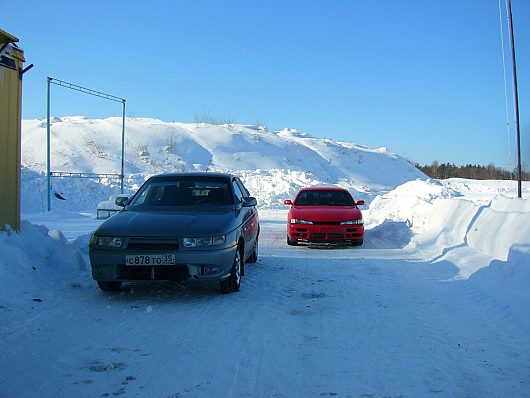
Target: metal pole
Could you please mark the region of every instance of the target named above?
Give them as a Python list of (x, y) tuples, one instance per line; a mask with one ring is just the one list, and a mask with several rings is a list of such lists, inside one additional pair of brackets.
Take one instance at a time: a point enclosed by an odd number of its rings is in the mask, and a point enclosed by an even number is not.
[(516, 130), (517, 136), (516, 140), (517, 144), (517, 152), (518, 162), (517, 166), (518, 182), (518, 198), (522, 198), (522, 173), (521, 160), (520, 137), (519, 109), (518, 100), (517, 72), (516, 69), (516, 59), (514, 39), (513, 28), (512, 14), (511, 5), (511, 0), (507, 0), (509, 27), (509, 31), (511, 46), (512, 54), (513, 76), (514, 96), (515, 118)]
[(125, 128), (125, 109), (126, 103), (125, 99), (123, 99), (122, 104), (123, 105), (122, 112), (122, 138), (121, 159), (121, 192), (123, 195), (124, 191), (124, 148)]
[(50, 211), (51, 209), (51, 182), (50, 159), (50, 85), (51, 79), (49, 76), (47, 79), (47, 210)]

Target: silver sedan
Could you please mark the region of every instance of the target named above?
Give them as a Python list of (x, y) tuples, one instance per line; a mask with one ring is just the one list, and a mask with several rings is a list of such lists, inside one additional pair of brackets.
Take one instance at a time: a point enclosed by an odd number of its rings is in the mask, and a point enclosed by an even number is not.
[(221, 173), (179, 173), (160, 175), (149, 178), (132, 198), (118, 197), (115, 203), (125, 208), (104, 222), (95, 232), (90, 240), (89, 253), (93, 276), (102, 290), (119, 290), (124, 281), (219, 281), (221, 292), (228, 293), (239, 290), (245, 262), (256, 262), (258, 254), (259, 220), (256, 208), (257, 203), (237, 176)]

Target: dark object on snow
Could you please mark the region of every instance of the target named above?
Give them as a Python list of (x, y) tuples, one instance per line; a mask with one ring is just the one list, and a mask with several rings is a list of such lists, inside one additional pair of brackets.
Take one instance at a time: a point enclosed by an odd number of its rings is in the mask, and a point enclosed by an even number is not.
[(67, 199), (63, 197), (60, 193), (56, 192), (54, 192), (54, 196), (58, 199), (62, 200), (66, 200)]

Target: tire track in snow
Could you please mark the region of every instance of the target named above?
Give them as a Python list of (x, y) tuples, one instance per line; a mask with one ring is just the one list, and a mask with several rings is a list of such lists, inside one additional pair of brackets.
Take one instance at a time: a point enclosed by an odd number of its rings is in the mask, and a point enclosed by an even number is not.
[(247, 265), (244, 280), (244, 287), (240, 293), (242, 300), (239, 309), (242, 313), (240, 318), (244, 319), (240, 327), (239, 341), (242, 349), (237, 355), (236, 364), (227, 397), (252, 396), (262, 396), (264, 392), (259, 389), (264, 375), (268, 374), (268, 369), (263, 367), (264, 359), (267, 355), (269, 346), (274, 344), (276, 336), (270, 332), (269, 328), (275, 317), (271, 317), (270, 304), (271, 297), (277, 296), (282, 289), (284, 284), (283, 279), (273, 277), (279, 274), (283, 266), (276, 261), (266, 256), (261, 256), (257, 264)]

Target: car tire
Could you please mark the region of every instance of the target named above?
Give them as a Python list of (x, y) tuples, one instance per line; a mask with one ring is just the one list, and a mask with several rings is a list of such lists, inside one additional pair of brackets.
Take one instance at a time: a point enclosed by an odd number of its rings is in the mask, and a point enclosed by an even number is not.
[(246, 262), (249, 263), (256, 263), (258, 259), (258, 244), (259, 242), (257, 237), (256, 239), (253, 251), (252, 253), (249, 257)]
[(104, 291), (119, 291), (121, 287), (122, 283), (122, 282), (101, 281), (97, 281), (99, 288)]
[(360, 246), (362, 245), (364, 240), (363, 239), (360, 239), (356, 240), (352, 240), (351, 245), (354, 246)]
[(298, 244), (298, 240), (295, 239), (291, 240), (288, 235), (287, 238), (287, 244), (290, 246), (297, 246)]
[(233, 264), (230, 275), (228, 278), (220, 282), (221, 292), (225, 294), (235, 292), (240, 290), (240, 286), (243, 263), (242, 265), (242, 259), (240, 251), (238, 246), (235, 256)]

